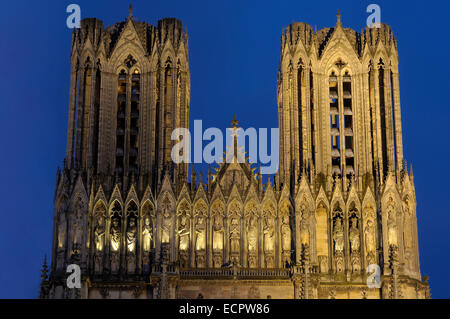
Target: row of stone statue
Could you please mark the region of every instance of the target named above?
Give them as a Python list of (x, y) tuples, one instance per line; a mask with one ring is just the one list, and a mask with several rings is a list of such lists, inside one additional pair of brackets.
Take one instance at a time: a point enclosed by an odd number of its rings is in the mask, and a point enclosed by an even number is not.
[[(120, 205), (116, 202), (110, 212), (110, 219), (106, 213), (106, 207), (98, 206), (88, 222), (81, 206), (68, 219), (65, 213), (60, 213), (58, 218), (57, 237), (58, 248), (64, 249), (70, 240), (72, 248), (82, 246), (82, 242), (89, 242), (93, 253), (97, 255), (103, 255), (105, 251), (113, 253), (126, 253), (126, 255), (148, 254), (156, 247), (157, 235), (161, 244), (170, 244), (180, 256), (190, 256), (201, 255), (208, 250), (209, 254), (226, 256), (231, 260), (239, 261), (242, 255), (251, 256), (259, 256), (262, 261), (266, 256), (285, 255), (291, 252), (293, 239), (289, 211), (282, 212), (278, 217), (267, 211), (260, 217), (253, 213), (245, 214), (243, 218), (239, 213), (239, 208), (230, 209), (228, 216), (213, 213), (209, 219), (200, 208), (191, 218), (189, 207), (175, 211), (164, 209), (158, 219), (150, 208), (142, 209), (139, 217), (137, 205), (128, 206), (124, 219)], [(321, 257), (330, 258), (327, 247), (331, 244), (334, 258), (343, 258), (345, 250), (352, 258), (361, 257), (361, 245), (363, 239), (365, 258), (372, 263), (376, 263), (378, 231), (374, 214), (367, 214), (362, 225), (360, 214), (356, 211), (348, 217), (348, 229), (345, 225), (343, 214), (339, 210), (333, 212), (331, 220), (331, 233), (328, 233), (326, 217), (321, 221), (317, 212), (315, 217), (307, 212), (300, 214), (299, 231), (300, 244), (317, 247), (313, 253), (317, 256), (319, 264)], [(387, 237), (389, 245), (398, 245), (399, 231), (394, 208), (390, 208), (387, 221)], [(413, 252), (414, 243), (411, 222), (408, 222), (402, 230), (409, 233), (404, 235), (404, 246)], [(320, 223), (325, 225), (320, 229)], [(327, 216), (325, 208), (323, 214)], [(315, 236), (311, 236), (314, 230)], [(315, 241), (315, 246), (311, 241)]]

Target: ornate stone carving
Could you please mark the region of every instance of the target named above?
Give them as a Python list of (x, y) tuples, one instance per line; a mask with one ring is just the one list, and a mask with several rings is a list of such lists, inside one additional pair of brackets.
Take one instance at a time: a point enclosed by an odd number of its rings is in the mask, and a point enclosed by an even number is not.
[(344, 229), (342, 223), (342, 219), (338, 216), (335, 220), (333, 235), (334, 249), (336, 254), (343, 252), (344, 248), (344, 242), (345, 244), (344, 237)]
[(189, 220), (187, 216), (183, 214), (178, 217), (178, 227), (177, 231), (178, 235), (178, 242), (179, 240), (178, 248), (180, 252), (189, 250), (190, 236), (190, 225)]
[(200, 251), (204, 251), (206, 248), (206, 226), (205, 219), (202, 215), (197, 217), (196, 230), (196, 234), (195, 249), (197, 252)]
[(127, 251), (130, 252), (135, 252), (136, 248), (137, 232), (136, 220), (134, 217), (129, 219), (127, 229), (126, 237), (127, 247)]
[(221, 215), (215, 214), (213, 220), (213, 224), (212, 228), (213, 232), (213, 251), (216, 252), (222, 252), (223, 250), (223, 236), (224, 234), (223, 219)]
[(234, 217), (232, 217), (230, 223), (230, 249), (231, 257), (232, 261), (239, 262), (240, 246), (240, 227), (238, 218)]
[(121, 232), (120, 227), (119, 218), (115, 217), (112, 220), (112, 224), (110, 232), (111, 242), (111, 249), (114, 253), (115, 252), (119, 251), (120, 247), (121, 237)]
[(151, 250), (153, 243), (153, 227), (151, 218), (147, 215), (144, 219), (144, 223), (142, 231), (143, 249), (144, 252), (148, 252)]
[(351, 252), (359, 252), (360, 250), (360, 231), (358, 227), (358, 218), (354, 217), (351, 220), (351, 224), (349, 232), (350, 248)]
[(104, 216), (100, 215), (97, 218), (96, 222), (96, 226), (94, 232), (94, 236), (95, 250), (98, 252), (102, 252), (104, 247), (105, 239), (105, 220)]

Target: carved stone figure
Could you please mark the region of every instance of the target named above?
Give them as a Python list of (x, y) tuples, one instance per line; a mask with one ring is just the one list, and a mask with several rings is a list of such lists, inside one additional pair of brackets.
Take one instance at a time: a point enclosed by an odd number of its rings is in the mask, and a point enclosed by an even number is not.
[(170, 241), (170, 236), (172, 224), (172, 218), (170, 213), (169, 213), (166, 208), (163, 214), (162, 229), (162, 235), (161, 242), (164, 243), (169, 243)]
[(249, 222), (247, 226), (248, 246), (248, 251), (249, 253), (256, 252), (257, 248), (257, 222), (256, 218), (254, 216), (250, 217)]
[(136, 225), (135, 218), (130, 218), (129, 223), (127, 229), (126, 239), (127, 243), (127, 248), (129, 252), (135, 252), (136, 244), (137, 233), (137, 229)]
[(121, 233), (119, 221), (120, 220), (116, 217), (112, 219), (112, 224), (110, 234), (111, 232), (111, 247), (112, 251), (119, 251), (120, 247)]
[(179, 247), (178, 247), (180, 251), (187, 251), (189, 248), (190, 230), (189, 223), (188, 219), (186, 215), (180, 215), (178, 219), (178, 227), (177, 231), (179, 238)]
[(76, 247), (82, 244), (82, 236), (83, 228), (81, 216), (75, 216), (74, 219), (72, 227), (73, 227), (73, 246)]
[(291, 249), (291, 232), (289, 222), (289, 216), (285, 215), (282, 218), (281, 234), (282, 242), (282, 250), (285, 251), (290, 251)]
[(240, 236), (239, 221), (236, 217), (231, 219), (230, 228), (230, 233), (231, 253), (239, 253), (240, 251)]
[(372, 221), (370, 220), (369, 219), (366, 223), (366, 227), (364, 231), (365, 237), (365, 248), (367, 253), (375, 251), (376, 247), (375, 234), (375, 229)]
[(222, 251), (223, 249), (223, 235), (224, 231), (223, 224), (223, 219), (220, 215), (216, 215), (214, 216), (213, 227), (213, 251)]
[(408, 208), (406, 206), (405, 213), (404, 233), (404, 242), (405, 248), (409, 249), (413, 247), (414, 243), (413, 242), (414, 233), (413, 235), (413, 222), (411, 214)]
[(275, 229), (273, 221), (273, 219), (265, 216), (264, 221), (264, 227), (263, 231), (264, 235), (264, 250), (266, 253), (275, 251), (274, 250), (274, 241)]
[(300, 224), (300, 240), (302, 245), (309, 245), (310, 241), (310, 236), (308, 224), (306, 221), (302, 221)]
[(63, 248), (65, 246), (66, 236), (66, 232), (67, 226), (66, 222), (65, 213), (63, 212), (60, 213), (58, 228), (58, 246), (59, 248)]
[(342, 252), (344, 249), (344, 231), (341, 218), (337, 218), (335, 222), (335, 224), (333, 236), (335, 252)]
[(196, 229), (196, 235), (195, 250), (198, 251), (205, 250), (206, 246), (206, 230), (205, 219), (202, 215), (197, 218)]
[(82, 243), (83, 226), (82, 213), (82, 204), (79, 200), (75, 205), (75, 209), (74, 211), (72, 227), (73, 232), (73, 236), (72, 243), (73, 241), (73, 246), (76, 250)]
[(351, 251), (359, 251), (360, 247), (360, 232), (358, 228), (358, 220), (355, 216), (353, 219), (352, 217), (351, 227), (349, 231), (349, 235)]
[(397, 224), (395, 218), (395, 214), (393, 211), (389, 211), (388, 225), (388, 239), (389, 245), (397, 245)]
[(144, 223), (142, 231), (143, 249), (145, 252), (149, 252), (151, 250), (153, 237), (153, 232), (152, 228), (151, 221), (150, 217), (146, 216), (144, 220)]
[(100, 215), (99, 217), (98, 215), (96, 226), (94, 232), (95, 250), (99, 252), (104, 250), (103, 249), (104, 245), (105, 234), (104, 217)]

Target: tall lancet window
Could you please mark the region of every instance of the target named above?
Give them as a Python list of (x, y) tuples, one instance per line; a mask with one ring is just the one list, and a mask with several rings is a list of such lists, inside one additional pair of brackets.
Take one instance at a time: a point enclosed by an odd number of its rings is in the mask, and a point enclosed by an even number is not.
[(175, 127), (180, 127), (180, 121), (184, 122), (185, 115), (183, 114), (182, 113), (181, 101), (182, 93), (182, 82), (181, 69), (181, 65), (180, 60), (178, 60), (177, 65), (177, 77), (176, 102), (176, 109), (179, 114), (176, 118), (177, 123), (176, 123)]
[[(390, 92), (389, 96), (390, 98), (391, 112), (392, 130), (393, 134), (394, 152), (394, 161), (393, 165), (396, 166), (397, 160), (397, 152), (394, 150), (397, 150), (397, 133), (395, 127), (396, 129), (395, 112), (395, 106), (393, 84), (393, 73), (391, 70), (389, 73), (390, 88)], [(401, 166), (396, 168), (401, 170)]]
[(378, 64), (379, 70), (378, 75), (379, 93), (380, 115), (381, 132), (382, 142), (382, 151), (383, 171), (385, 175), (388, 170), (388, 159), (387, 136), (387, 124), (386, 119), (387, 119), (386, 115), (387, 109), (386, 111), (385, 88), (385, 76), (384, 63), (381, 57)]
[(89, 134), (89, 128), (90, 112), (92, 89), (92, 69), (90, 60), (88, 57), (86, 64), (84, 75), (84, 88), (83, 105), (81, 119), (81, 135), (80, 139), (81, 145), (81, 166), (83, 167), (86, 165)]
[(138, 162), (139, 132), (139, 115), (140, 93), (140, 72), (136, 69), (133, 73), (131, 79), (131, 97), (130, 120), (130, 137), (129, 160), (129, 164), (128, 168), (130, 173), (138, 174)]
[(345, 173), (348, 175), (354, 174), (354, 141), (353, 120), (352, 97), (352, 80), (347, 70), (342, 78), (343, 96), (343, 111), (344, 125), (345, 147)]
[(303, 147), (304, 143), (303, 138), (303, 120), (304, 122), (303, 116), (304, 112), (303, 111), (305, 103), (304, 98), (305, 100), (305, 78), (304, 74), (305, 72), (301, 58), (298, 63), (297, 81), (298, 101), (298, 125), (299, 147), (299, 157), (300, 167), (304, 166), (303, 151)]
[(339, 105), (339, 100), (338, 79), (334, 71), (333, 71), (329, 77), (329, 86), (330, 120), (331, 148), (332, 168), (332, 174), (341, 174), (341, 163), (340, 144)]
[(311, 144), (312, 162), (315, 166), (315, 127), (314, 122), (315, 124), (314, 117), (314, 78), (313, 73), (311, 69), (311, 65), (310, 64), (309, 79), (310, 99), (310, 122), (311, 140)]
[(375, 146), (375, 136), (374, 132), (375, 124), (375, 106), (374, 108), (375, 102), (375, 91), (374, 86), (375, 88), (374, 79), (374, 72), (372, 63), (370, 63), (368, 67), (369, 69), (368, 77), (369, 97), (369, 104), (370, 126), (370, 136), (371, 140), (372, 164), (374, 169), (376, 164), (375, 159), (376, 158), (375, 151), (376, 153)]
[(173, 71), (171, 61), (169, 58), (166, 65), (165, 73), (164, 92), (164, 97), (165, 101), (164, 106), (164, 125), (165, 129), (164, 140), (164, 163), (169, 163), (171, 160), (171, 139), (172, 117), (173, 91)]
[(96, 172), (98, 163), (98, 156), (99, 134), (100, 108), (101, 77), (100, 64), (101, 62), (97, 62), (97, 68), (95, 78), (94, 104), (94, 113), (93, 140), (92, 163)]
[(122, 174), (124, 170), (124, 163), (125, 141), (126, 122), (127, 88), (127, 80), (128, 76), (125, 70), (121, 70), (120, 74), (118, 76), (118, 86), (117, 109), (117, 116), (116, 139), (116, 171), (118, 174)]

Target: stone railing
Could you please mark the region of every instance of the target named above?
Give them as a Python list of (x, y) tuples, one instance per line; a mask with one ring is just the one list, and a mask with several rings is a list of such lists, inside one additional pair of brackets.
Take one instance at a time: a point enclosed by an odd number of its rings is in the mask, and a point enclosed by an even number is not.
[(260, 268), (256, 269), (242, 268), (235, 268), (237, 269), (229, 268), (206, 268), (204, 269), (184, 269), (179, 271), (180, 277), (186, 279), (195, 277), (208, 278), (219, 278), (236, 277), (241, 279), (252, 278), (289, 278), (290, 274), (290, 269), (268, 269)]

